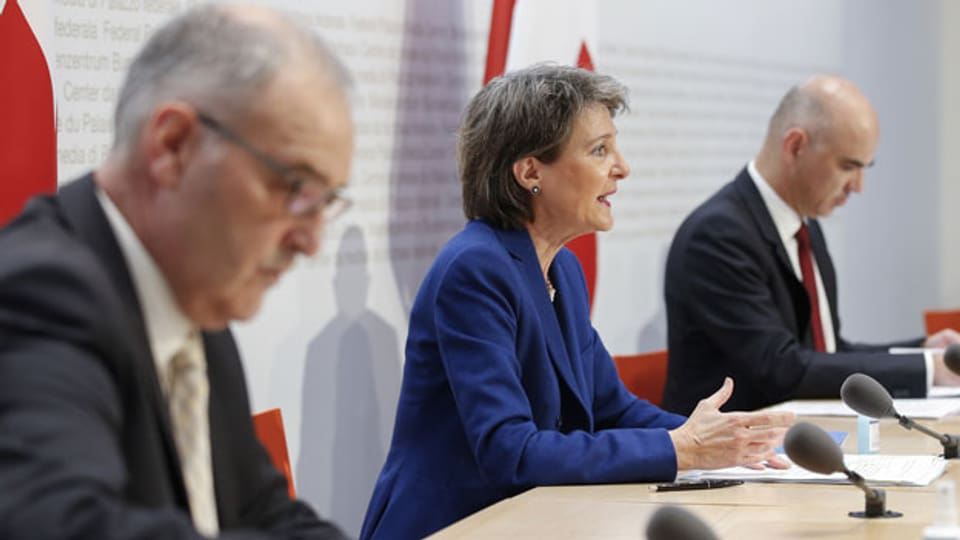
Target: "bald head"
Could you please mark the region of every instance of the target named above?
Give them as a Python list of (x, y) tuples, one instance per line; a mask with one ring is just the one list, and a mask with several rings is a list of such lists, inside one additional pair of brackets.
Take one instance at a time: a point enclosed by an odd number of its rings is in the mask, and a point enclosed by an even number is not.
[(814, 142), (822, 142), (834, 135), (833, 130), (838, 126), (854, 124), (861, 129), (876, 129), (878, 125), (876, 112), (866, 97), (852, 82), (838, 77), (826, 75), (817, 75), (790, 89), (781, 101), (770, 121), (766, 140), (778, 145), (780, 140), (792, 129), (804, 129)]
[(756, 160), (757, 169), (780, 196), (786, 202), (804, 218), (829, 215), (834, 208), (843, 204), (850, 193), (862, 191), (862, 170), (873, 164), (875, 148), (880, 134), (877, 113), (867, 98), (852, 82), (835, 76), (817, 75), (790, 89), (782, 100), (771, 118), (763, 147)]

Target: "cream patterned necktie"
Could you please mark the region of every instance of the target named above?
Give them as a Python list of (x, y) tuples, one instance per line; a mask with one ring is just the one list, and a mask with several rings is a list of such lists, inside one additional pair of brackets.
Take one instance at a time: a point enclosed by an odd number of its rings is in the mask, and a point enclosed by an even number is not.
[(197, 332), (192, 332), (182, 348), (173, 357), (168, 366), (168, 401), (175, 440), (180, 460), (193, 521), (198, 531), (208, 536), (217, 536), (219, 528), (212, 472), (208, 410), (209, 388), (202, 344)]

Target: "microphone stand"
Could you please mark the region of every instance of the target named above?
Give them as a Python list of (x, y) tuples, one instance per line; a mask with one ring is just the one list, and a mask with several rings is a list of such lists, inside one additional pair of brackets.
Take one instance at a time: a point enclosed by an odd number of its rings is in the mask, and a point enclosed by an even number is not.
[(946, 459), (952, 459), (960, 457), (960, 437), (954, 435), (942, 434), (934, 431), (922, 425), (915, 422), (908, 417), (895, 412), (894, 415), (900, 425), (909, 430), (914, 429), (939, 440), (943, 447), (943, 457)]
[(901, 517), (903, 514), (899, 512), (886, 510), (886, 494), (884, 490), (875, 488), (871, 488), (866, 485), (864, 478), (857, 473), (848, 469), (844, 468), (844, 472), (851, 481), (851, 482), (865, 492), (865, 510), (862, 512), (854, 511), (848, 512), (848, 516), (863, 518), (892, 518)]

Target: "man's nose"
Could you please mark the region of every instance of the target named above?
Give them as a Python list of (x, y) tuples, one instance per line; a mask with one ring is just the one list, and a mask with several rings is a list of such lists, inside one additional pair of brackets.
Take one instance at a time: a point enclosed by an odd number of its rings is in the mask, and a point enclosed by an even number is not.
[(320, 245), (320, 241), (324, 228), (323, 216), (312, 216), (309, 218), (305, 218), (293, 229), (289, 232), (287, 247), (296, 252), (301, 253), (307, 256), (313, 256), (318, 252)]
[(863, 169), (858, 169), (850, 186), (849, 190), (857, 193), (861, 193), (863, 189), (864, 177), (864, 173)]

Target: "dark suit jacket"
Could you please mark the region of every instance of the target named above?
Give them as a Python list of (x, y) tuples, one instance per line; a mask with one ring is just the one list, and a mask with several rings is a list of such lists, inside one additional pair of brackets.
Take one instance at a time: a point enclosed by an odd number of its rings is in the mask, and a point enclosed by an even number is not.
[[(136, 293), (118, 245), (95, 196), (91, 175), (62, 188), (58, 195), (34, 199), (21, 216), (0, 233), (0, 494), (0, 536), (6, 539), (92, 539), (201, 538), (192, 525), (168, 418)], [(253, 432), (243, 371), (232, 336), (227, 330), (203, 335), (210, 386), (210, 426), (215, 488), (222, 538), (341, 538), (336, 528), (319, 520), (307, 506), (288, 498), (284, 477), (275, 470)]]
[(555, 304), (550, 301), (533, 244), (527, 232), (498, 230), (480, 220), (471, 222), (442, 249), (421, 286), (412, 309), (402, 387), (391, 448), (370, 502), (360, 538), (419, 538), (498, 501), (538, 485), (670, 480), (676, 475), (676, 455), (667, 431), (685, 421), (631, 395), (622, 385), (610, 357), (590, 323), (586, 286), (580, 266), (571, 252), (562, 249), (551, 266), (550, 277), (558, 291)]
[(812, 247), (829, 302), (838, 352), (821, 354), (813, 350), (808, 296), (801, 281), (797, 279), (771, 217), (746, 169), (698, 208), (679, 227), (668, 255), (665, 277), (665, 298), (667, 310), (669, 363), (664, 399), (664, 408), (689, 415), (699, 400), (719, 389), (724, 376), (734, 377), (735, 390), (725, 410), (751, 410), (794, 398), (839, 398), (839, 388), (848, 375), (860, 371), (877, 379), (896, 397), (923, 397), (926, 393), (925, 369), (922, 355), (887, 355), (886, 348), (895, 345), (920, 345), (921, 339), (898, 344), (858, 345), (841, 338), (838, 311), (836, 274), (817, 220), (808, 220)]

